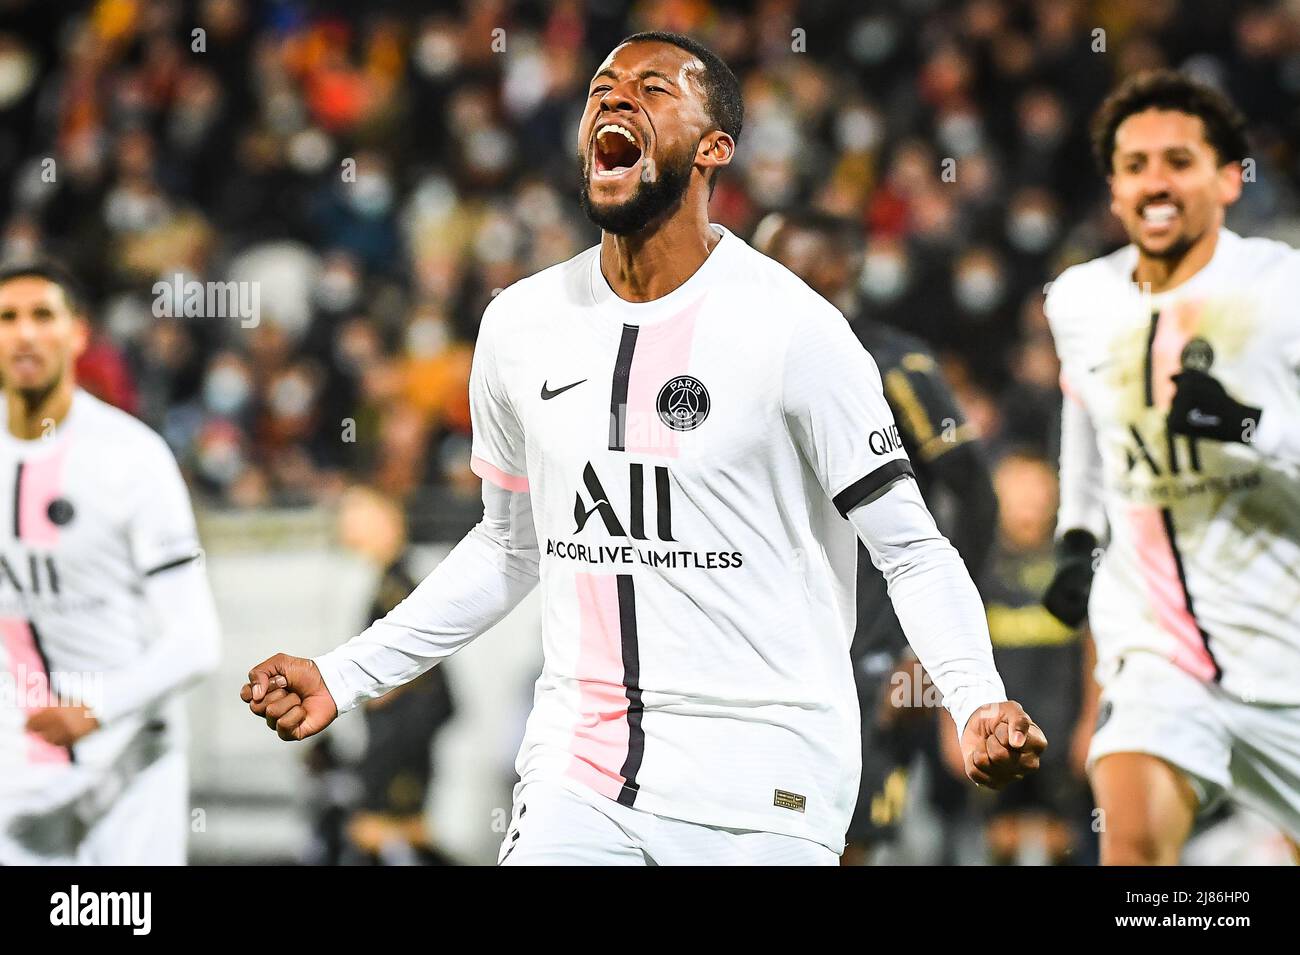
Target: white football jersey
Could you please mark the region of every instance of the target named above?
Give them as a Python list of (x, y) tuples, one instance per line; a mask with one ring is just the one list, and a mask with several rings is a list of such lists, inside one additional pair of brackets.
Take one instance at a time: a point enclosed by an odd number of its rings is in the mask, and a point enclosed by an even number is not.
[[(1300, 703), (1300, 461), (1290, 448), (1300, 417), (1300, 252), (1273, 240), (1241, 237), (1223, 228), (1211, 262), (1180, 286), (1154, 296), (1132, 282), (1138, 252), (1133, 245), (1065, 271), (1052, 285), (1045, 306), (1061, 360), (1063, 391), (1084, 409), (1095, 432), (1108, 543), (1094, 582), (1088, 614), (1104, 671), (1127, 649), (1152, 650), (1246, 701)], [(1184, 368), (1203, 370), (1218, 380), (1237, 401), (1264, 409), (1252, 444), (1225, 443), (1168, 434), (1166, 418), (1175, 386), (1170, 377)]]
[(879, 372), (839, 312), (787, 270), (720, 226), (721, 238), (694, 276), (652, 303), (626, 303), (607, 286), (596, 247), (503, 290), (485, 312), (472, 372), (473, 466), (481, 478), (530, 495), (539, 550), (545, 660), (517, 766), (523, 782), (542, 777), (587, 787), (626, 805), (707, 825), (787, 833), (842, 849), (860, 772), (859, 712), (848, 651), (855, 621), (856, 533), (843, 514), (911, 469), (883, 394)]
[[(7, 503), (0, 525), (0, 673), (5, 679), (0, 707), (0, 794), (68, 793), (119, 758), (128, 747), (158, 749), (184, 740), (183, 703), (175, 694), (142, 710), (118, 714), (112, 697), (103, 698), (104, 676), (130, 663), (146, 649), (157, 630), (142, 593), (144, 577), (196, 558), (200, 550), (189, 496), (171, 452), (161, 438), (140, 421), (78, 389), (65, 420), (42, 438), (22, 441), (0, 426), (0, 500)], [(101, 710), (102, 726), (68, 749), (51, 745), (23, 728), (30, 710), (56, 703), (51, 693)]]

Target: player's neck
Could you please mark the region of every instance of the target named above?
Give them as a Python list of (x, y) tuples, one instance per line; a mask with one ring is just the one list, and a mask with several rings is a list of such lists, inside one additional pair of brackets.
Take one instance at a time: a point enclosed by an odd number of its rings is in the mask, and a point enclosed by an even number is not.
[(1220, 224), (1206, 230), (1179, 258), (1149, 257), (1140, 250), (1134, 273), (1134, 282), (1153, 293), (1160, 293), (1179, 286), (1197, 273), (1211, 261), (1217, 247)]
[(75, 389), (73, 384), (66, 376), (57, 386), (37, 397), (8, 389), (4, 391), (7, 403), (8, 429), (11, 435), (23, 440), (32, 440), (48, 435), (65, 420), (70, 410)]
[(697, 215), (674, 214), (656, 227), (639, 234), (620, 236), (609, 233), (603, 235), (600, 253), (601, 270), (610, 287), (621, 300), (637, 303), (649, 302), (667, 295), (686, 282), (703, 264), (721, 237), (708, 223), (707, 207), (701, 207)]

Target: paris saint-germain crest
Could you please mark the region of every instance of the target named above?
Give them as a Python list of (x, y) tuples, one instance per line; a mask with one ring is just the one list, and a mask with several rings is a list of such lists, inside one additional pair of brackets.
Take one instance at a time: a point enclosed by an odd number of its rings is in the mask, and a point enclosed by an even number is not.
[(1180, 356), (1181, 364), (1184, 369), (1189, 369), (1208, 372), (1214, 361), (1214, 352), (1210, 343), (1203, 338), (1196, 337), (1188, 341)]
[(695, 377), (682, 375), (667, 381), (658, 394), (656, 405), (659, 416), (666, 426), (676, 431), (688, 431), (699, 427), (707, 417), (710, 409), (710, 398), (704, 385)]

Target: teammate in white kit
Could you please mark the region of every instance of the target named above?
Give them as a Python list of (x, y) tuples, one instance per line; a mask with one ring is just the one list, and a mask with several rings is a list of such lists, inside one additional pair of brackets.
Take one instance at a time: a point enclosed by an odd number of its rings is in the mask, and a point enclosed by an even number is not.
[(1113, 209), (1132, 242), (1114, 253), (1067, 270), (1052, 285), (1045, 305), (1062, 364), (1063, 411), (1058, 574), (1044, 602), (1068, 624), (1089, 620), (1098, 650), (1098, 676), (1103, 688), (1099, 725), (1088, 756), (1093, 787), (1106, 821), (1100, 838), (1103, 864), (1175, 863), (1197, 813), (1227, 791), (1300, 839), (1300, 317), (1300, 253), (1278, 241), (1241, 237), (1224, 228), (1224, 209), (1240, 196), (1246, 145), (1243, 119), (1223, 97), (1177, 73), (1161, 71), (1135, 76), (1107, 99), (1094, 124), (1094, 147), (1110, 183)]
[(142, 423), (75, 387), (74, 363), (87, 341), (83, 302), (73, 279), (53, 264), (0, 269), (0, 368), (7, 410), (0, 441), (0, 500), (11, 503), (0, 525), (0, 743), (0, 864), (184, 864), (189, 815), (183, 701), (176, 691), (217, 664), (218, 628), (186, 488), (165, 442)]
[(677, 862), (835, 864), (854, 803), (860, 764), (858, 705), (848, 652), (855, 617), (856, 528), (889, 581), (898, 616), (957, 721), (970, 777), (996, 787), (1036, 767), (1046, 740), (1018, 705), (1009, 701), (994, 667), (982, 606), (963, 564), (925, 509), (882, 393), (880, 374), (839, 313), (790, 272), (706, 218), (711, 182), (733, 154), (742, 116), (736, 79), (716, 56), (686, 38), (650, 33), (627, 39), (612, 52), (592, 81), (579, 133), (583, 207), (604, 232), (601, 244), (502, 291), (484, 312), (472, 373), (473, 467), (483, 479), (485, 518), (402, 605), (347, 644), (313, 661), (279, 655), (254, 668), (240, 695), (287, 740), (309, 737), (341, 713), (434, 666), (502, 618), (541, 579), (545, 662), (519, 757), (514, 816), (499, 858), (504, 863), (664, 864)]

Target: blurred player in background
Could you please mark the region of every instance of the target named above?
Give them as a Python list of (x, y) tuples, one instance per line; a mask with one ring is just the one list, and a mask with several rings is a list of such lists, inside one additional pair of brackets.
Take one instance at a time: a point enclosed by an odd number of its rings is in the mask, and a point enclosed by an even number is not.
[[(387, 864), (410, 864), (438, 859), (433, 835), (425, 819), (425, 803), (434, 770), (432, 749), (435, 737), (453, 715), (454, 707), (445, 669), (436, 666), (410, 682), (364, 704), (367, 743), (358, 768), (363, 792), (361, 803), (346, 824), (347, 840), (366, 857)], [(382, 568), (380, 579), (366, 618), (367, 625), (386, 616), (414, 590), (417, 583), (410, 570), (405, 517), (396, 501), (368, 488), (354, 487), (344, 494), (340, 510), (340, 536), (342, 544)]]
[(1113, 254), (1070, 268), (1053, 283), (1045, 305), (1062, 365), (1063, 409), (1058, 571), (1044, 601), (1069, 626), (1088, 618), (1097, 648), (1103, 696), (1089, 761), (1093, 789), (1103, 814), (1102, 861), (1109, 864), (1176, 863), (1197, 813), (1227, 792), (1283, 827), (1294, 838), (1300, 835), (1300, 320), (1300, 254), (1281, 242), (1240, 236), (1224, 228), (1225, 209), (1241, 196), (1247, 148), (1245, 122), (1232, 104), (1212, 89), (1172, 71), (1154, 71), (1131, 77), (1106, 100), (1093, 122), (1094, 152), (1110, 184), (1111, 208), (1132, 242)]
[(1010, 691), (1027, 703), (1047, 735), (1064, 743), (1048, 751), (1038, 772), (1015, 787), (979, 800), (986, 816), (985, 835), (991, 859), (997, 864), (1012, 864), (1033, 859), (1054, 864), (1095, 861), (1095, 854), (1087, 845), (1090, 802), (1084, 766), (1096, 714), (1097, 689), (1092, 677), (1091, 642), (1052, 616), (1041, 604), (1041, 596), (1053, 576), (1052, 531), (1057, 504), (1056, 476), (1046, 460), (1031, 453), (1011, 452), (999, 459), (994, 478), (1001, 507), (997, 542), (982, 582), (995, 661)]
[(187, 491), (175, 461), (162, 439), (142, 423), (77, 388), (72, 369), (89, 336), (83, 298), (74, 279), (53, 265), (36, 264), (0, 270), (0, 369), (7, 406), (6, 426), (0, 436), (0, 498), (13, 504), (0, 529), (0, 667), (17, 692), (0, 707), (0, 864), (184, 864), (189, 816), (183, 686), (217, 665), (219, 630)]
[(855, 614), (856, 531), (885, 575), (909, 639), (955, 713), (971, 779), (998, 787), (1035, 768), (1046, 740), (1017, 703), (1008, 701), (992, 663), (982, 605), (961, 559), (935, 527), (916, 486), (873, 364), (837, 310), (787, 271), (708, 219), (709, 190), (733, 157), (743, 117), (738, 82), (723, 61), (690, 38), (652, 32), (620, 42), (592, 78), (578, 136), (582, 208), (603, 231), (601, 245), (503, 290), (484, 315), (471, 378), (475, 469), (484, 479), (485, 518), (393, 614), (316, 661), (279, 655), (253, 668), (240, 696), (286, 740), (311, 736), (344, 711), (417, 676), (491, 627), (542, 581), (545, 661), (521, 754), (513, 818), (498, 861), (511, 864), (836, 863), (858, 787), (859, 714), (848, 653)]
[[(856, 286), (863, 250), (861, 226), (847, 219), (809, 209), (769, 214), (755, 231), (755, 247), (785, 265), (841, 312), (880, 370), (885, 396), (924, 498), (946, 492), (958, 503), (948, 535), (974, 579), (979, 580), (994, 533), (998, 505), (987, 464), (929, 348), (924, 343), (863, 313)], [(862, 775), (843, 864), (864, 864), (874, 848), (890, 841), (897, 831), (907, 790), (908, 767), (918, 751), (932, 751), (935, 734), (929, 711), (917, 699), (924, 677), (891, 604), (884, 579), (860, 543), (857, 580), (857, 623), (851, 651), (862, 719)]]

